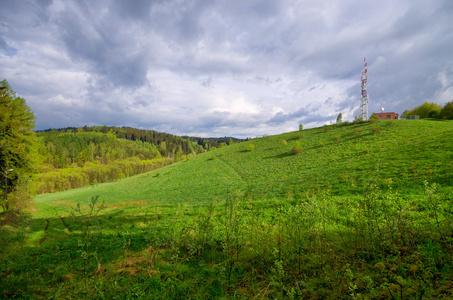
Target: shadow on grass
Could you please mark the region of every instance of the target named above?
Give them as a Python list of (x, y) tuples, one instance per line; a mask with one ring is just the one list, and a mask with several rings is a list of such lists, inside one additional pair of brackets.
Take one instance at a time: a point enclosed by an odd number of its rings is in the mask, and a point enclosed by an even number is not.
[[(168, 226), (162, 224), (161, 213), (129, 215), (122, 210), (115, 210), (99, 216), (75, 216), (32, 219), (29, 215), (8, 214), (4, 213), (0, 214), (0, 244), (2, 256), (0, 263), (0, 289), (7, 298), (28, 295), (35, 295), (41, 291), (50, 290), (55, 286), (76, 278), (83, 278), (87, 276), (99, 275), (106, 271), (104, 266), (116, 266), (112, 269), (127, 267), (131, 259), (145, 260), (145, 255), (135, 257), (133, 253), (143, 251), (151, 246), (157, 249), (168, 247), (170, 238)], [(129, 267), (137, 269), (141, 267), (138, 263)]]
[(290, 152), (284, 152), (286, 153), (282, 153), (274, 156), (265, 157), (262, 159), (273, 159), (284, 158), (289, 156), (293, 156), (294, 155)]
[(253, 151), (254, 150), (250, 150), (244, 149), (246, 150), (240, 150), (237, 152), (244, 153), (248, 153)]

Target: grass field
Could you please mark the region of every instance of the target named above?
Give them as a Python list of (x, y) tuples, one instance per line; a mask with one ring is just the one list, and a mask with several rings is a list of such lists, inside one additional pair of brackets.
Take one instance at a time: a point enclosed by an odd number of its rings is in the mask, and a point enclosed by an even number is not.
[(422, 120), (395, 120), (334, 125), (260, 138), (211, 151), (152, 172), (108, 183), (36, 197), (36, 207), (27, 217), (2, 213), (0, 283), (4, 298), (100, 298), (116, 299), (257, 298), (424, 299), (453, 297), (453, 208), (453, 122)]

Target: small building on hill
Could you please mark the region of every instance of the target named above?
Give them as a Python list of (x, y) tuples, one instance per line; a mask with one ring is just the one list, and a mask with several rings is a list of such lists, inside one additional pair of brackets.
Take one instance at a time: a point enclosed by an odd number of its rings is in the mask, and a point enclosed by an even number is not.
[(374, 113), (375, 116), (378, 117), (379, 120), (390, 119), (398, 119), (398, 113), (392, 112), (384, 112), (382, 113)]

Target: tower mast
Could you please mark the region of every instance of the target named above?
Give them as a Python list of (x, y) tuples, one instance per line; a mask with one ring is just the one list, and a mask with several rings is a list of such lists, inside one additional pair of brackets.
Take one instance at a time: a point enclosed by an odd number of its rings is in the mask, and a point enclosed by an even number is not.
[(362, 85), (361, 99), (360, 106), (360, 116), (363, 120), (367, 120), (368, 118), (368, 105), (367, 86), (367, 69), (366, 56), (364, 59), (364, 70), (362, 73), (361, 79)]

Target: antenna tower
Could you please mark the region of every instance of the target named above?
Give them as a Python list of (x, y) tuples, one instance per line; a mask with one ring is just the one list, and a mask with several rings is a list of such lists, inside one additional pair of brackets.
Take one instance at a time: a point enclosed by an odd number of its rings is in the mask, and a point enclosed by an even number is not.
[(368, 118), (368, 105), (367, 86), (367, 67), (366, 58), (364, 58), (364, 70), (362, 73), (361, 79), (362, 85), (361, 99), (360, 106), (360, 116), (364, 119), (362, 120), (367, 120)]

